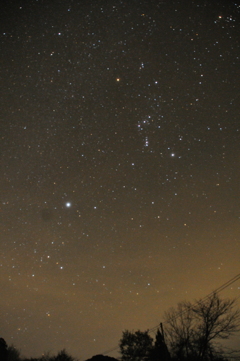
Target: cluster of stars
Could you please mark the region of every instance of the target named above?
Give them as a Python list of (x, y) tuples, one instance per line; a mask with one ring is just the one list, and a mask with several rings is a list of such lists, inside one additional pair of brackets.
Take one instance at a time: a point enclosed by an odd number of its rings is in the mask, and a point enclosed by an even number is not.
[[(239, 49), (237, 16), (240, 10), (236, 3), (213, 10), (210, 2), (203, 5), (192, 2), (191, 11), (178, 2), (117, 2), (114, 6), (106, 2), (79, 4), (44, 5), (30, 0), (29, 5), (13, 8), (6, 3), (6, 16), (0, 36), (2, 48), (3, 80), (1, 116), (5, 124), (1, 135), (2, 172), (1, 187), (3, 196), (0, 209), (2, 218), (0, 265), (9, 305), (1, 305), (7, 320), (2, 329), (14, 343), (32, 356), (56, 345), (58, 349), (70, 346), (70, 353), (82, 354), (78, 347), (81, 338), (84, 359), (109, 347), (109, 340), (117, 344), (122, 328), (150, 328), (167, 308), (189, 294), (194, 299), (207, 294), (239, 260), (239, 174), (236, 155), (239, 147), (238, 71)], [(36, 323), (45, 333), (37, 339)], [(11, 28), (13, 11), (17, 24)], [(149, 308), (156, 311), (154, 315), (148, 315)], [(67, 345), (62, 345), (62, 339), (70, 340)]]

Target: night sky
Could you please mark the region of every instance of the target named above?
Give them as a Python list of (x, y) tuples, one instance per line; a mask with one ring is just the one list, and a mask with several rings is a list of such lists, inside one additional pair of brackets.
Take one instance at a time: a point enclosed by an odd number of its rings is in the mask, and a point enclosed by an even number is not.
[[(156, 326), (163, 318), (164, 311), (182, 301), (203, 297), (239, 273), (240, 247), (240, 63), (240, 6), (237, 1), (105, 0), (72, 1), (68, 0), (9, 0), (1, 3), (0, 39), (1, 79), (0, 134), (1, 138), (0, 271), (1, 282), (0, 305), (1, 337), (21, 350), (24, 356), (38, 357), (45, 351), (56, 353), (64, 348), (72, 355), (83, 360), (117, 345), (124, 329), (143, 330)], [(239, 281), (222, 291), (221, 297), (239, 297)]]

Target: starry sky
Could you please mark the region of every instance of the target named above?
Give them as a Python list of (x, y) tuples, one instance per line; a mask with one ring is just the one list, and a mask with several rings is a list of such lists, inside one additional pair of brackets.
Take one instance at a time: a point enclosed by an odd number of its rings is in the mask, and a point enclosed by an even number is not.
[[(0, 220), (1, 337), (9, 344), (14, 344), (27, 357), (37, 357), (47, 350), (55, 353), (64, 348), (72, 355), (83, 360), (117, 345), (124, 329), (143, 330), (156, 326), (163, 318), (164, 311), (181, 301), (201, 298), (239, 273), (240, 245), (240, 166), (240, 89), (239, 59), (240, 7), (238, 1), (144, 0), (57, 0), (10, 0), (2, 2), (0, 16), (1, 69), (0, 110), (1, 189)], [(239, 281), (224, 290), (222, 297), (239, 297)]]

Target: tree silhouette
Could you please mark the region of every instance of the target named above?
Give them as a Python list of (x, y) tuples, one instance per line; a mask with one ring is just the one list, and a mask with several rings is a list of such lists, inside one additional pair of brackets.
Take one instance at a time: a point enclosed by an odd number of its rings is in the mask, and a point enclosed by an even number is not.
[(162, 330), (158, 329), (156, 334), (155, 341), (153, 348), (151, 352), (151, 356), (150, 357), (151, 361), (166, 361), (170, 360), (170, 354), (168, 350), (167, 346), (165, 342), (164, 334), (162, 326), (162, 324), (160, 325), (161, 329)]
[(51, 357), (51, 361), (74, 361), (75, 359), (67, 353), (65, 349), (61, 350), (57, 355), (58, 356), (54, 356), (52, 359)]
[(153, 347), (153, 340), (151, 336), (150, 337), (147, 330), (143, 332), (139, 330), (135, 332), (130, 332), (126, 329), (123, 333), (122, 337), (119, 344), (122, 357), (122, 361), (144, 361), (148, 360)]
[(0, 360), (3, 361), (7, 361), (8, 359), (7, 343), (6, 342), (3, 338), (0, 338)]
[(15, 347), (13, 345), (9, 345), (11, 346), (8, 346), (7, 350), (8, 354), (8, 361), (20, 361), (21, 359), (20, 355), (20, 351)]
[(96, 355), (94, 355), (94, 356), (87, 360), (85, 361), (118, 361), (117, 359), (112, 357), (100, 354)]
[(218, 339), (228, 339), (231, 335), (239, 330), (240, 320), (240, 313), (238, 309), (235, 309), (236, 304), (236, 300), (222, 300), (214, 293), (204, 301), (200, 300), (193, 304), (189, 302), (185, 302), (179, 303), (176, 309), (173, 308), (169, 311), (165, 313), (166, 326), (166, 330), (173, 354), (180, 359), (189, 358), (187, 359), (193, 358), (195, 360), (212, 360), (217, 350), (215, 341)]

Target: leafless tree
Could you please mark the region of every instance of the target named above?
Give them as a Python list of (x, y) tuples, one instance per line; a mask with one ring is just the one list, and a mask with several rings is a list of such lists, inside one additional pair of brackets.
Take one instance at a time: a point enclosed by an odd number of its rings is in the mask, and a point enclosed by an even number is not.
[(228, 339), (231, 335), (239, 330), (240, 322), (240, 313), (239, 309), (236, 309), (236, 300), (220, 299), (218, 295), (214, 293), (204, 301), (198, 301), (193, 304), (189, 302), (180, 302), (175, 310), (174, 307), (164, 314), (166, 323), (165, 330), (173, 353), (180, 358), (188, 358), (192, 357), (196, 360), (212, 360), (216, 346), (214, 342), (218, 339)]

